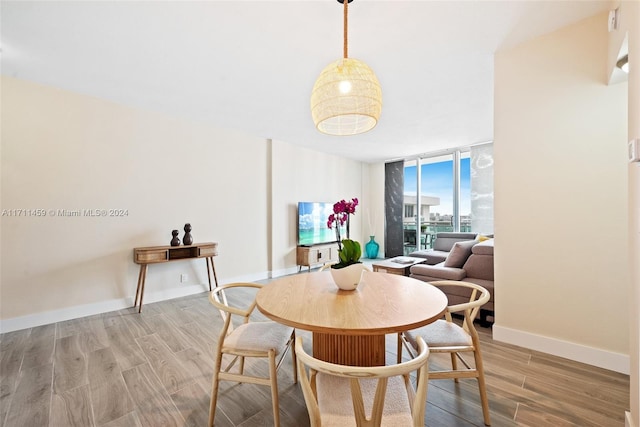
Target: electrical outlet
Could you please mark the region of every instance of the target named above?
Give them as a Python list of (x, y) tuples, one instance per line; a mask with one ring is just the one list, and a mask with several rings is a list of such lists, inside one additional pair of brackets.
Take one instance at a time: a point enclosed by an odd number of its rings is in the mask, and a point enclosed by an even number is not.
[(188, 274), (184, 273), (180, 275), (180, 282), (182, 283), (187, 282), (188, 278)]

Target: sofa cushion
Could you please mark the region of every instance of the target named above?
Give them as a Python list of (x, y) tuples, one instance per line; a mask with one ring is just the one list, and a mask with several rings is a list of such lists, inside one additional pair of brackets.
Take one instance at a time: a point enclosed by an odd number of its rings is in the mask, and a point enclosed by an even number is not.
[(472, 251), (473, 254), (482, 255), (488, 255), (493, 256), (494, 252), (494, 239), (490, 239), (480, 242), (473, 246)]
[(453, 246), (456, 242), (476, 239), (477, 233), (453, 232), (439, 232), (436, 236), (433, 247), (434, 250), (443, 251), (447, 252), (451, 250)]
[(485, 255), (471, 254), (463, 266), (467, 276), (480, 279), (494, 281), (494, 260), (492, 255)]
[(417, 251), (410, 253), (409, 256), (414, 257), (424, 258), (426, 264), (433, 265), (444, 262), (449, 254), (448, 252), (440, 251), (430, 249), (426, 250)]
[(443, 280), (454, 280), (458, 281), (464, 279), (466, 275), (465, 270), (458, 268), (445, 267), (442, 263), (436, 265), (416, 264), (410, 268), (410, 276), (424, 281)]
[(476, 240), (470, 240), (466, 241), (456, 242), (453, 246), (446, 259), (444, 263), (444, 267), (450, 267), (461, 268), (465, 263), (471, 254), (472, 252), (472, 247), (478, 243)]

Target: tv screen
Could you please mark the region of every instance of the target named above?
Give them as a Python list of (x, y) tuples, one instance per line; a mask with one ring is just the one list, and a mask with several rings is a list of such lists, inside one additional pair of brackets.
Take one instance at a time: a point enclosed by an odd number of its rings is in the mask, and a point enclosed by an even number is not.
[[(329, 215), (333, 213), (333, 204), (322, 202), (298, 202), (298, 245), (305, 246), (309, 246), (318, 244), (336, 242), (335, 228), (330, 230), (327, 226), (327, 222)], [(344, 236), (345, 230), (341, 227), (341, 237)]]

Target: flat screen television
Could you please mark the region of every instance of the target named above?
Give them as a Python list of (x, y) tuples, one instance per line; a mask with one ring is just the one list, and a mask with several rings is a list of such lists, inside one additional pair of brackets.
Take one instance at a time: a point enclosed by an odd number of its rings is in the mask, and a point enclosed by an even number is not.
[[(298, 202), (298, 245), (303, 246), (310, 246), (319, 244), (337, 242), (335, 229), (330, 229), (326, 226), (329, 215), (333, 213), (333, 204), (324, 202)], [(343, 226), (341, 229), (341, 236), (345, 235), (346, 231)]]

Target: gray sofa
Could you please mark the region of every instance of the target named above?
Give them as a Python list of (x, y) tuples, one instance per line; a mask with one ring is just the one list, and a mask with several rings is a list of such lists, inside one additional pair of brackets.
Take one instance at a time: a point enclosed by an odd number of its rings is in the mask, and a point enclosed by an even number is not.
[(445, 261), (450, 251), (456, 242), (476, 239), (478, 233), (462, 232), (441, 232), (436, 234), (433, 245), (433, 249), (421, 250), (410, 253), (409, 256), (414, 257), (426, 258), (425, 264), (434, 265)]
[[(494, 264), (493, 260), (494, 238), (482, 241), (476, 240), (460, 240), (454, 243), (444, 260), (436, 264), (423, 263), (415, 265), (410, 268), (410, 277), (429, 282), (441, 280), (451, 280), (472, 282), (485, 287), (491, 294), (489, 302), (482, 307), (480, 314), (481, 324), (486, 325), (490, 323), (487, 319), (488, 315), (493, 317), (494, 307)], [(460, 294), (447, 290), (447, 294), (450, 304), (456, 304), (468, 301), (469, 293)]]

